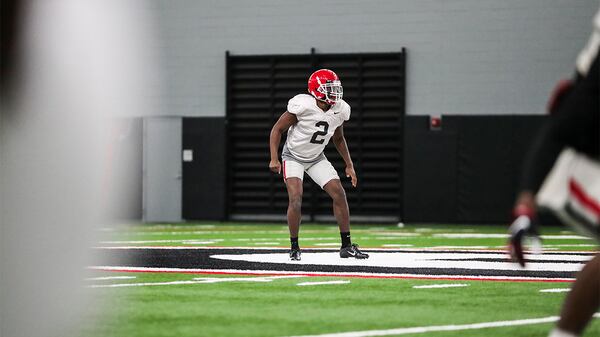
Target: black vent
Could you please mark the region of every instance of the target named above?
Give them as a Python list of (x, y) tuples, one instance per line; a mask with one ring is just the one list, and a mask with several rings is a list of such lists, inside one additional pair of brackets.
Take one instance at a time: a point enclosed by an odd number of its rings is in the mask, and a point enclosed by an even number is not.
[[(287, 203), (287, 193), (281, 177), (270, 173), (268, 169), (269, 157), (269, 134), (272, 126), (285, 110), (289, 99), (297, 94), (306, 92), (308, 75), (320, 68), (330, 68), (339, 75), (344, 87), (344, 98), (352, 108), (351, 119), (344, 126), (345, 134), (359, 180), (358, 188), (353, 188), (345, 177), (343, 161), (332, 144), (327, 146), (326, 155), (338, 171), (345, 187), (352, 217), (355, 222), (362, 217), (366, 221), (398, 220), (401, 216), (402, 204), (402, 141), (405, 94), (405, 51), (398, 53), (333, 54), (238, 56), (227, 55), (227, 205), (228, 218), (243, 220), (281, 220), (285, 218)], [(308, 219), (320, 221), (333, 220), (331, 202), (328, 196), (305, 175), (303, 213)]]

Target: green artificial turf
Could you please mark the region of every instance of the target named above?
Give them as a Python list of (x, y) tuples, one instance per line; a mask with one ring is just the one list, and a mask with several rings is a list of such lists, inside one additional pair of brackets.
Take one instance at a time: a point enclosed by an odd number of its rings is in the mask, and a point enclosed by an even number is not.
[[(177, 225), (173, 226), (165, 225), (130, 226), (108, 234), (105, 238), (110, 245), (169, 246), (196, 246), (253, 247), (289, 247), (289, 237), (286, 225), (266, 225), (232, 224), (223, 224)], [(443, 237), (446, 234), (483, 234), (506, 235), (508, 227), (487, 225), (478, 226), (438, 225), (407, 225), (403, 227), (378, 225), (352, 225), (352, 239), (363, 247), (412, 248), (426, 248), (474, 246), (490, 249), (505, 249), (506, 237), (484, 238)], [(340, 244), (339, 231), (335, 224), (324, 225), (302, 224), (300, 232), (300, 243), (303, 248), (336, 247)], [(548, 227), (541, 230), (544, 237), (543, 243), (550, 250), (596, 250), (597, 246), (594, 241), (583, 237), (575, 238), (551, 238), (555, 236), (578, 236), (577, 234), (560, 227)]]
[[(300, 277), (275, 279), (270, 282), (233, 282), (90, 289), (96, 294), (99, 310), (82, 332), (83, 336), (249, 336), (289, 336), (400, 328), (466, 324), (557, 316), (566, 293), (539, 293), (541, 289), (570, 287), (569, 283), (467, 281)], [(243, 247), (288, 246), (287, 228), (281, 225), (202, 224), (198, 225), (146, 225), (118, 228), (107, 235), (101, 245), (114, 246), (120, 242), (174, 240), (181, 241), (139, 243), (126, 245), (239, 246)], [(504, 247), (506, 238), (447, 238), (436, 234), (471, 233), (505, 234), (504, 226), (407, 226), (403, 228), (392, 226), (353, 226), (353, 239), (367, 249), (392, 244), (404, 244), (412, 247), (475, 246)], [(554, 323), (470, 330), (434, 332), (407, 336), (546, 336)], [(121, 273), (94, 271), (94, 276), (135, 276), (136, 279), (88, 281), (88, 285), (190, 281), (196, 278), (244, 278), (240, 276), (224, 276), (166, 273)], [(317, 244), (340, 242), (336, 225), (302, 225), (301, 244), (305, 247), (326, 247)], [(544, 240), (545, 245), (562, 245), (553, 249), (594, 250), (593, 241), (585, 239), (549, 239)], [(415, 289), (413, 285), (450, 284), (468, 284), (468, 287)], [(347, 284), (298, 286), (300, 282), (334, 281), (351, 281)], [(595, 319), (584, 336), (600, 336), (600, 319)], [(546, 228), (543, 235), (575, 235), (562, 228)], [(184, 242), (180, 240), (215, 241), (211, 244)], [(564, 244), (585, 245), (569, 247)]]

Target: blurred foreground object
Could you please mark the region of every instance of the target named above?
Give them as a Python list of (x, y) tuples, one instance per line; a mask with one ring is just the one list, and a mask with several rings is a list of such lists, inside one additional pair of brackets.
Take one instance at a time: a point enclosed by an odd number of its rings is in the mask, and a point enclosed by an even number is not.
[(86, 317), (92, 316), (92, 298), (83, 284), (87, 267), (95, 257), (91, 248), (97, 240), (98, 229), (111, 223), (111, 215), (106, 210), (107, 200), (123, 194), (108, 180), (115, 165), (109, 162), (113, 145), (109, 138), (113, 119), (144, 115), (153, 110), (148, 98), (156, 96), (150, 84), (156, 82), (154, 73), (157, 68), (151, 48), (152, 42), (148, 13), (139, 1), (104, 0), (92, 1), (67, 0), (3, 1), (2, 21), (12, 28), (2, 33), (2, 46), (12, 47), (2, 51), (2, 79), (0, 111), (0, 333), (2, 337), (25, 336), (57, 336), (78, 335)]

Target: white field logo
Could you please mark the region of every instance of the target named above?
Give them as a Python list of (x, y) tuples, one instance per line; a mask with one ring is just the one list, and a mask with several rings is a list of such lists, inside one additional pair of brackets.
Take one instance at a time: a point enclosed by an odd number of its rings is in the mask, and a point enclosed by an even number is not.
[(329, 266), (352, 266), (390, 268), (451, 269), (513, 271), (578, 272), (591, 257), (586, 254), (579, 255), (554, 253), (550, 254), (528, 254), (527, 259), (531, 261), (523, 269), (517, 264), (509, 261), (506, 253), (475, 252), (467, 253), (432, 252), (428, 251), (420, 252), (369, 252), (370, 258), (365, 260), (349, 259), (340, 259), (338, 252), (317, 252), (303, 251), (302, 261), (290, 261), (287, 253), (222, 254), (209, 256), (215, 259), (272, 264), (291, 264)]

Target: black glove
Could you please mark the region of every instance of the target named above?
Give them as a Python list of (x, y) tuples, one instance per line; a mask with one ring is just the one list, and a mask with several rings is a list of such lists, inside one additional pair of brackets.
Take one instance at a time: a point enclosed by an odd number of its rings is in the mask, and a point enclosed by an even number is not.
[(523, 267), (525, 266), (524, 248), (527, 242), (532, 249), (541, 249), (541, 242), (535, 221), (533, 217), (526, 215), (519, 215), (513, 222), (509, 228), (510, 239), (509, 242), (509, 251), (512, 259), (517, 262)]

